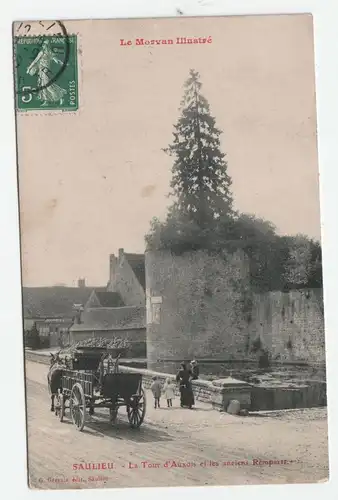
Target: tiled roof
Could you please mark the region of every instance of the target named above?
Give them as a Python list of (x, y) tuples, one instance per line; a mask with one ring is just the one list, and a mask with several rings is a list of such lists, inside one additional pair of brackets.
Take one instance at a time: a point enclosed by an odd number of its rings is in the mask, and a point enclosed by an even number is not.
[(120, 307), (124, 306), (124, 303), (119, 293), (116, 292), (96, 291), (96, 295), (102, 307)]
[(138, 254), (124, 253), (125, 257), (133, 270), (139, 282), (145, 291), (145, 258), (144, 254)]
[(84, 311), (81, 316), (81, 324), (74, 324), (69, 331), (88, 331), (121, 330), (146, 328), (146, 312), (145, 307), (133, 306), (129, 307), (99, 308), (92, 308)]
[[(70, 287), (57, 286), (53, 287), (23, 287), (23, 301), (24, 317), (28, 318), (45, 317), (73, 317), (74, 315), (73, 304), (85, 304), (94, 288), (86, 287), (87, 288)], [(105, 288), (95, 288), (97, 292), (105, 291)]]

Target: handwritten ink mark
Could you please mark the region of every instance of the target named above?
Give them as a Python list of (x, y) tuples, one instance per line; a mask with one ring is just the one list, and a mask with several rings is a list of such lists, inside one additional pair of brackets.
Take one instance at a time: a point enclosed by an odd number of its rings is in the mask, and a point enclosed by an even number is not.
[(29, 32), (31, 29), (31, 25), (29, 24), (25, 24), (27, 25), (23, 26), (23, 22), (22, 21), (17, 29), (17, 34), (21, 29), (22, 27), (26, 29), (26, 33), (30, 33)]

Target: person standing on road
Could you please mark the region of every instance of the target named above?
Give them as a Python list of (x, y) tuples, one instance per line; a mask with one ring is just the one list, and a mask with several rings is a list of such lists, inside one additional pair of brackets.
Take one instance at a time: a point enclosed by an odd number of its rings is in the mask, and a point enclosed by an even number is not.
[(156, 376), (152, 378), (154, 379), (150, 388), (153, 394), (154, 398), (154, 408), (160, 408), (160, 399), (162, 390), (162, 386), (160, 382), (157, 378)]
[(165, 383), (164, 386), (164, 394), (167, 401), (167, 405), (168, 407), (172, 407), (172, 401), (174, 398), (174, 394), (175, 386), (169, 378), (167, 378)]
[(191, 370), (189, 370), (184, 362), (182, 362), (179, 370), (176, 376), (176, 380), (179, 384), (180, 394), (181, 395), (180, 402), (182, 408), (185, 406), (191, 409), (194, 404), (195, 404), (193, 390), (192, 391), (191, 380), (192, 374)]
[(194, 361), (191, 361), (192, 373), (192, 380), (197, 380), (199, 377), (199, 366), (196, 360), (192, 360)]

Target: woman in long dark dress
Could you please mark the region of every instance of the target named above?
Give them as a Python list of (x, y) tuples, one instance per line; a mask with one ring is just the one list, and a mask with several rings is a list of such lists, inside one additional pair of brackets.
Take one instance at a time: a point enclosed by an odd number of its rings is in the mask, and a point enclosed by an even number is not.
[(176, 380), (179, 384), (180, 394), (180, 399), (181, 407), (187, 406), (191, 409), (194, 404), (195, 404), (193, 390), (192, 391), (191, 379), (192, 375), (191, 370), (187, 369), (185, 363), (181, 363), (180, 368), (176, 376)]

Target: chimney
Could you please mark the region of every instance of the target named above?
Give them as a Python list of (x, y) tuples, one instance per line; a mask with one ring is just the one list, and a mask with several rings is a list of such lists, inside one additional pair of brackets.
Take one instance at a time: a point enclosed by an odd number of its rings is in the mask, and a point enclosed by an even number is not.
[(117, 261), (117, 259), (114, 254), (111, 254), (110, 256), (109, 267), (109, 291), (114, 291), (115, 277)]
[(122, 257), (124, 256), (124, 250), (125, 249), (121, 248), (118, 250), (119, 260), (123, 258)]
[(84, 288), (86, 287), (86, 283), (84, 278), (79, 278), (78, 281), (78, 288)]

